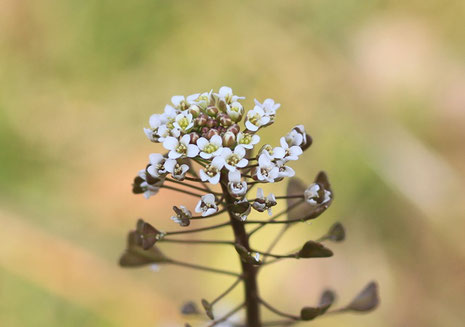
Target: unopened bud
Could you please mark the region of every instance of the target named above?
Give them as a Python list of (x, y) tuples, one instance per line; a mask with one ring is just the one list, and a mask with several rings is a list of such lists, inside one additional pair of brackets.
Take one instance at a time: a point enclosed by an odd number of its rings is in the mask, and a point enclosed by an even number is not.
[(228, 147), (232, 147), (235, 143), (236, 142), (235, 139), (236, 139), (235, 134), (230, 131), (227, 131), (223, 136), (223, 146)]
[(195, 125), (201, 127), (206, 125), (208, 118), (208, 116), (202, 113), (194, 120)]
[(237, 135), (240, 131), (240, 126), (238, 124), (234, 124), (232, 125), (229, 127), (228, 127), (227, 131), (231, 131), (233, 133)]
[(206, 112), (209, 116), (214, 117), (218, 116), (219, 110), (218, 108), (214, 106), (211, 106), (207, 108)]
[(214, 128), (218, 126), (218, 122), (214, 119), (210, 118), (207, 121), (206, 126), (210, 128)]
[(219, 131), (215, 129), (211, 129), (207, 132), (206, 137), (207, 139), (211, 139), (214, 135), (219, 135)]
[(225, 102), (223, 101), (225, 100), (219, 100), (218, 105), (219, 108), (221, 112), (225, 113), (227, 110), (227, 106)]
[(219, 115), (219, 121), (221, 125), (226, 127), (231, 126), (233, 122), (229, 115), (223, 113)]
[(201, 111), (199, 107), (196, 105), (191, 105), (189, 108), (189, 113), (191, 113), (194, 118), (196, 118), (200, 115)]
[(201, 137), (196, 133), (190, 133), (190, 144), (196, 144), (197, 140)]

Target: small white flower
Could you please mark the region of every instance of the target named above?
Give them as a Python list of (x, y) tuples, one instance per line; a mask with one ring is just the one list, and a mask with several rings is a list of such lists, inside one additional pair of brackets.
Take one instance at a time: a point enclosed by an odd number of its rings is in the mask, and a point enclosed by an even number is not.
[(271, 208), (277, 204), (275, 196), (272, 192), (265, 199), (264, 193), (262, 188), (258, 188), (257, 191), (257, 197), (252, 205), (253, 208), (260, 212), (264, 212), (266, 209), (271, 217), (272, 213), (272, 209)]
[(325, 190), (322, 186), (317, 183), (313, 183), (305, 190), (304, 195), (306, 202), (314, 206), (319, 205), (326, 203), (331, 200), (331, 192), (327, 190)]
[(267, 154), (261, 154), (259, 157), (258, 162), (258, 166), (255, 171), (256, 171), (256, 176), (259, 181), (266, 182), (274, 182), (275, 179), (278, 178), (278, 168), (271, 160)]
[(271, 160), (278, 159), (282, 159), (283, 158), (285, 154), (285, 150), (281, 147), (277, 147), (273, 148), (271, 145), (267, 144), (263, 146), (262, 147), (258, 153), (258, 157), (259, 156), (262, 154), (263, 154), (267, 155), (270, 159)]
[(175, 210), (176, 216), (172, 216), (171, 218), (174, 222), (179, 224), (180, 226), (185, 227), (190, 225), (190, 218), (192, 218), (192, 214), (185, 206), (181, 205), (180, 208), (179, 208), (175, 206), (173, 208), (174, 212)]
[(227, 113), (235, 123), (241, 120), (244, 112), (244, 108), (243, 108), (242, 104), (236, 101), (236, 102), (231, 103), (231, 105), (227, 105), (226, 110)]
[(175, 128), (181, 131), (185, 134), (189, 132), (194, 126), (193, 118), (192, 114), (191, 114), (186, 111), (181, 113), (177, 115), (173, 124)]
[(223, 158), (221, 157), (215, 157), (209, 165), (203, 169), (200, 170), (200, 176), (201, 180), (205, 182), (206, 181), (210, 182), (212, 184), (218, 184), (220, 180), (221, 170), (224, 166), (225, 163)]
[(164, 176), (167, 174), (167, 170), (165, 165), (166, 161), (166, 159), (162, 154), (156, 153), (154, 153), (149, 155), (150, 165), (147, 169), (147, 171), (151, 176), (155, 177), (159, 177)]
[(205, 139), (207, 138), (202, 137), (197, 140), (197, 145), (200, 151), (200, 156), (205, 159), (209, 159), (213, 157), (215, 157), (221, 154), (223, 150), (222, 143), (223, 142), (221, 136), (217, 135), (215, 135), (209, 140)]
[(285, 137), (281, 137), (280, 142), (281, 146), (284, 151), (285, 152), (283, 157), (281, 158), (285, 160), (285, 161), (298, 160), (300, 155), (303, 153), (302, 148), (299, 146), (289, 146), (287, 142), (286, 141)]
[(236, 101), (241, 99), (245, 99), (245, 97), (242, 97), (234, 95), (232, 90), (230, 87), (224, 86), (220, 88), (218, 93), (216, 94), (220, 99), (225, 101), (228, 105), (229, 104)]
[(270, 116), (274, 116), (275, 115), (277, 110), (280, 106), (280, 104), (275, 102), (273, 99), (268, 98), (262, 103), (264, 104), (260, 103), (257, 99), (254, 100), (256, 105), (263, 109), (266, 115)]
[(247, 119), (245, 123), (246, 128), (251, 131), (255, 132), (261, 127), (264, 125), (268, 124), (270, 121), (270, 117), (266, 115), (264, 111), (261, 107), (257, 106), (255, 106), (253, 110), (250, 110), (247, 114)]
[(185, 135), (179, 140), (174, 137), (167, 137), (163, 143), (164, 148), (170, 151), (168, 155), (170, 159), (176, 159), (182, 157), (188, 157), (192, 158), (198, 156), (199, 150), (197, 146), (193, 144), (189, 144), (190, 140), (190, 135)]
[(285, 165), (285, 161), (281, 160), (277, 160), (279, 161), (276, 161), (276, 166), (278, 169), (278, 178), (282, 178), (291, 177), (295, 176), (295, 171), (290, 167)]
[(164, 166), (167, 172), (171, 173), (172, 177), (177, 180), (181, 181), (185, 179), (185, 175), (189, 170), (189, 166), (186, 164), (180, 164), (174, 159), (169, 159), (165, 162)]
[(239, 132), (237, 135), (237, 143), (246, 149), (253, 149), (254, 146), (260, 141), (260, 137), (258, 135), (247, 133)]
[(171, 99), (172, 102), (175, 108), (181, 110), (186, 110), (191, 104), (195, 103), (195, 101), (199, 96), (199, 94), (193, 94), (185, 98), (185, 97), (181, 95), (173, 96)]
[(307, 144), (307, 135), (305, 131), (305, 129), (303, 125), (297, 125), (286, 135), (285, 139), (289, 147), (296, 146), (303, 146)]
[(146, 170), (140, 170), (138, 176), (139, 174), (140, 179), (142, 180), (139, 186), (143, 191), (143, 193), (146, 199), (150, 198), (152, 196), (156, 195), (159, 191), (164, 181), (164, 179), (159, 179), (157, 178), (152, 184), (147, 181), (148, 177), (150, 179), (147, 175)]
[(241, 173), (237, 170), (233, 171), (230, 171), (228, 174), (229, 183), (228, 184), (230, 194), (235, 197), (243, 197), (246, 193), (248, 188), (246, 182), (241, 180)]
[(223, 148), (222, 154), (221, 155), (225, 161), (225, 167), (230, 171), (234, 171), (238, 169), (236, 168), (243, 168), (248, 165), (248, 160), (244, 158), (246, 154), (246, 150), (241, 146), (236, 146), (234, 150), (234, 152), (229, 148)]
[(203, 196), (202, 196), (195, 209), (195, 212), (200, 213), (202, 213), (202, 216), (208, 216), (213, 214), (217, 212), (218, 211), (218, 207), (215, 201), (216, 200), (214, 195), (210, 193)]

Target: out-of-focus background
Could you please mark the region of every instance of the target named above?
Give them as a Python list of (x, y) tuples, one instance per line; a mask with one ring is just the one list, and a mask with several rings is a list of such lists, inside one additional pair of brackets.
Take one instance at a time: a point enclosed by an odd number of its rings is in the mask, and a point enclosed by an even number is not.
[[(305, 124), (315, 143), (294, 166), (300, 177), (309, 183), (320, 169), (328, 171), (336, 196), (333, 206), (319, 220), (294, 228), (275, 251), (282, 253), (324, 233), (333, 222), (340, 221), (347, 227), (347, 242), (329, 245), (336, 253), (332, 259), (281, 262), (266, 268), (260, 281), (262, 295), (284, 310), (297, 313), (302, 306), (314, 305), (323, 288), (333, 287), (343, 305), (371, 279), (379, 281), (382, 300), (380, 308), (371, 314), (334, 316), (308, 323), (315, 326), (422, 326), (463, 326), (465, 298), (464, 194), (465, 186), (465, 64), (464, 1), (415, 0), (211, 1), (98, 0), (94, 1), (2, 0), (0, 6), (0, 326), (176, 326), (187, 320), (178, 313), (179, 305), (187, 300), (214, 299), (232, 279), (174, 267), (163, 267), (158, 273), (148, 269), (122, 270), (116, 263), (125, 246), (126, 233), (140, 216), (165, 231), (179, 227), (169, 220), (171, 204), (195, 205), (195, 200), (164, 191), (150, 200), (131, 194), (132, 177), (148, 162), (148, 154), (162, 149), (148, 141), (142, 131), (152, 113), (161, 112), (171, 96), (231, 86), (236, 94), (247, 96), (246, 107), (252, 106), (254, 99), (274, 98), (282, 104), (275, 125), (263, 131), (262, 138), (273, 144), (296, 124)], [(162, 244), (161, 249), (182, 260), (232, 269), (238, 268), (232, 249)], [(241, 288), (219, 304), (217, 312), (226, 311), (241, 299)], [(257, 233), (256, 246), (264, 245), (275, 235), (272, 229)], [(227, 230), (195, 235), (211, 239), (232, 237)], [(278, 194), (285, 193), (284, 183), (268, 188)]]

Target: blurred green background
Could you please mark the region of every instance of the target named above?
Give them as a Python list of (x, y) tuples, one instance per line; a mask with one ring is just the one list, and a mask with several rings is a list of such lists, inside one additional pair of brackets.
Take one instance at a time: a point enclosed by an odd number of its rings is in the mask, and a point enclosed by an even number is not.
[[(162, 150), (147, 140), (142, 130), (152, 113), (161, 112), (171, 96), (231, 86), (236, 94), (246, 96), (246, 106), (270, 96), (282, 104), (275, 126), (263, 131), (262, 138), (273, 144), (296, 124), (305, 124), (315, 143), (294, 166), (300, 177), (309, 183), (320, 168), (328, 171), (337, 197), (331, 209), (312, 224), (303, 224), (291, 231), (275, 252), (284, 252), (320, 235), (335, 221), (344, 222), (348, 235), (346, 243), (330, 245), (336, 254), (330, 259), (278, 263), (267, 268), (260, 281), (262, 295), (281, 309), (297, 313), (302, 306), (314, 305), (320, 292), (329, 285), (339, 293), (342, 305), (371, 279), (379, 280), (383, 304), (373, 314), (334, 316), (308, 323), (314, 326), (410, 326), (463, 326), (465, 315), (464, 175), (465, 171), (465, 60), (465, 1), (413, 0), (213, 1), (97, 0), (91, 1), (1, 0), (0, 9), (0, 326), (178, 326), (186, 320), (177, 311), (185, 300), (213, 299), (232, 280), (175, 267), (162, 267), (161, 271), (120, 269), (116, 262), (125, 245), (126, 233), (140, 216), (165, 231), (178, 227), (169, 220), (171, 204), (195, 205), (194, 199), (180, 198), (166, 190), (148, 201), (131, 193), (132, 177), (147, 163), (149, 153)], [(181, 259), (233, 269), (238, 267), (232, 249), (162, 244), (162, 249)], [(220, 304), (218, 311), (225, 311), (240, 301), (240, 288)], [(275, 232), (271, 229), (257, 234), (256, 247), (267, 244)], [(230, 238), (230, 230), (195, 235), (201, 238)], [(271, 187), (279, 195), (285, 191), (284, 183)]]

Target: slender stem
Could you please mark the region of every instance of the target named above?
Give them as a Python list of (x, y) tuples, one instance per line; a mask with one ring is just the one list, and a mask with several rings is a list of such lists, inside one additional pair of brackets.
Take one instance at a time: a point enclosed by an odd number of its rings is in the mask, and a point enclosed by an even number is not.
[[(284, 210), (280, 212), (270, 219), (269, 221), (272, 221), (278, 218), (287, 213), (292, 209), (301, 204), (305, 200), (301, 200), (294, 203), (290, 206)], [(249, 237), (250, 237), (255, 233), (266, 225), (265, 222), (262, 222), (262, 225), (257, 227), (254, 229), (249, 233)]]
[(178, 192), (193, 196), (197, 197), (201, 197), (204, 195), (196, 193), (195, 193), (185, 190), (184, 190), (177, 188), (166, 185), (163, 185), (162, 188), (173, 190)]
[(293, 320), (281, 320), (279, 321), (274, 321), (266, 322), (262, 325), (265, 326), (289, 326), (297, 323), (299, 321)]
[(294, 320), (300, 320), (300, 317), (293, 315), (285, 313), (275, 308), (260, 298), (260, 302), (269, 310), (274, 313), (280, 316)]
[(297, 256), (293, 253), (294, 254), (282, 255), (278, 255), (267, 252), (258, 251), (256, 250), (252, 250), (252, 252), (255, 252), (261, 254), (261, 255), (270, 257), (282, 259), (283, 258), (294, 258)]
[(190, 178), (192, 177), (185, 176), (185, 179), (189, 181), (198, 182), (202, 182), (201, 179), (197, 178)]
[(241, 309), (245, 306), (245, 303), (242, 303), (242, 304), (238, 306), (227, 314), (220, 319), (219, 319), (215, 321), (209, 325), (208, 326), (208, 327), (212, 327), (217, 325), (225, 321)]
[(219, 301), (232, 291), (242, 280), (242, 277), (239, 277), (227, 290), (222, 293), (214, 300), (209, 304), (213, 305)]
[[(177, 184), (182, 185), (188, 187), (204, 192), (211, 192), (208, 189), (196, 186), (188, 183), (184, 183), (184, 182), (169, 178), (167, 178), (164, 180)], [(217, 194), (219, 194), (218, 192)], [(187, 180), (187, 177), (186, 178)]]
[(294, 199), (298, 198), (302, 199), (305, 197), (302, 195), (291, 195), (287, 196), (276, 196), (275, 199)]
[(202, 181), (201, 180), (199, 177), (199, 176), (196, 171), (192, 169), (191, 171), (190, 169), (190, 174), (196, 178), (196, 179), (200, 180), (203, 186), (204, 186), (206, 190), (207, 189), (209, 193), (213, 193), (213, 194), (215, 193), (206, 182)]
[(178, 243), (193, 244), (208, 244), (227, 245), (234, 245), (235, 243), (231, 241), (227, 241), (207, 240), (185, 240), (169, 239), (163, 238), (158, 241), (160, 242)]
[(195, 229), (185, 230), (169, 232), (166, 232), (165, 235), (172, 235), (183, 234), (201, 232), (211, 230), (219, 228), (230, 225), (232, 223), (229, 221), (224, 223), (216, 225), (206, 227)]
[(174, 260), (170, 260), (169, 263), (176, 265), (194, 269), (206, 271), (216, 273), (228, 275), (233, 276), (240, 277), (240, 274), (233, 272), (214, 268), (193, 264), (182, 262)]
[[(276, 236), (270, 244), (266, 251), (268, 253), (272, 251), (279, 241), (283, 236), (288, 229), (290, 227), (287, 225), (285, 225)], [(264, 255), (263, 262), (264, 263), (266, 263), (267, 255)]]
[(206, 216), (194, 216), (190, 218), (191, 220), (206, 219), (214, 217), (219, 215), (227, 211), (227, 209), (222, 209), (213, 214)]
[[(259, 297), (257, 279), (257, 268), (250, 263), (245, 262), (241, 260), (242, 274), (244, 282), (244, 286), (246, 310), (246, 327), (262, 327), (260, 313)], [(235, 235), (235, 242), (250, 251), (249, 240), (244, 224), (236, 219), (233, 212), (229, 210), (230, 221)], [(225, 199), (228, 204), (235, 202), (228, 192), (226, 185), (222, 184), (222, 189), (225, 196)], [(224, 172), (221, 179), (226, 180)]]

